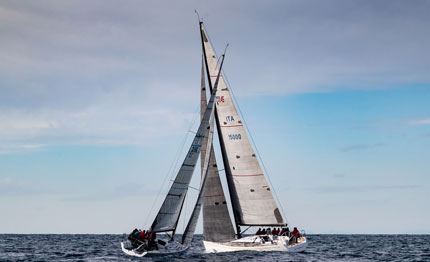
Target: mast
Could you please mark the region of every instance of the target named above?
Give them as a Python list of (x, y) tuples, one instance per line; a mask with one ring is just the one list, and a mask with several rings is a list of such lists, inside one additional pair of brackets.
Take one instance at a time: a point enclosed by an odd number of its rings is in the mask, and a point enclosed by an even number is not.
[[(202, 120), (207, 106), (206, 87), (205, 83), (204, 66), (204, 55), (202, 54), (201, 74), (201, 83), (200, 94), (201, 92), (200, 101), (200, 112), (201, 116), (200, 120)], [(203, 171), (204, 167), (204, 160), (205, 154), (203, 151), (201, 154), (201, 170)], [(207, 143), (207, 141), (205, 138), (203, 141), (203, 148), (205, 148), (205, 143)], [(213, 118), (211, 121), (211, 126), (213, 123)], [(202, 173), (202, 177), (204, 175), (203, 172)]]
[[(269, 186), (265, 178), (249, 140), (224, 79), (221, 74), (216, 95), (216, 109), (215, 114), (217, 123), (217, 127), (230, 195), (237, 230), (240, 236), (240, 226), (281, 226), (285, 225), (284, 220), (274, 199)], [(218, 64), (215, 54), (211, 45), (208, 40), (201, 22), (200, 26), (202, 45), (205, 56), (205, 60), (210, 86), (213, 81), (213, 74), (217, 72)]]

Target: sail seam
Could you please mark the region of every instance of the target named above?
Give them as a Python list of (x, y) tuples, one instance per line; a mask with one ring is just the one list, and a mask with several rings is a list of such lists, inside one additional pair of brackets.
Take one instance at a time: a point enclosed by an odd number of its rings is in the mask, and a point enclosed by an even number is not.
[(224, 194), (220, 194), (216, 195), (212, 195), (202, 196), (205, 198), (213, 197), (217, 197), (224, 196)]
[(229, 125), (231, 126), (227, 125), (222, 126), (220, 127), (235, 127), (244, 126), (242, 125)]
[(233, 175), (231, 176), (244, 177), (259, 176), (264, 176), (264, 174), (252, 174), (250, 175)]

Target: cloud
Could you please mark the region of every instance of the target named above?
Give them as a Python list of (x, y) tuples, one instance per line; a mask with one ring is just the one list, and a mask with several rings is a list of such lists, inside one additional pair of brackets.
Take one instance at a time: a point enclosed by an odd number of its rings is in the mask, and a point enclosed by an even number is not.
[(15, 152), (40, 149), (44, 146), (59, 144), (92, 144), (129, 145), (145, 145), (163, 137), (183, 133), (192, 118), (192, 114), (182, 113), (169, 108), (125, 107), (110, 110), (106, 107), (89, 108), (78, 111), (55, 111), (41, 110), (30, 112), (20, 110), (0, 112), (0, 118), (4, 125), (0, 126), (0, 153)]
[(424, 187), (421, 185), (362, 185), (358, 186), (354, 185), (350, 186), (351, 185), (346, 185), (342, 186), (323, 186), (310, 189), (308, 189), (314, 192), (323, 194), (324, 193), (359, 193), (375, 191), (382, 191), (403, 190), (414, 190), (421, 189)]
[(408, 122), (410, 123), (408, 124), (417, 126), (426, 125), (430, 125), (430, 118), (425, 118), (424, 119), (412, 120)]
[[(221, 49), (227, 41), (231, 43), (230, 52), (225, 66), (240, 94), (270, 94), (306, 92), (326, 92), (331, 90), (361, 88), (386, 88), (393, 84), (429, 81), (430, 58), (426, 47), (430, 45), (430, 36), (425, 33), (430, 24), (426, 11), (430, 7), (427, 2), (404, 3), (387, 1), (375, 2), (313, 1), (312, 4), (275, 1), (267, 3), (221, 2), (207, 5), (189, 1), (178, 3), (169, 2), (170, 8), (166, 10), (164, 1), (132, 2), (126, 6), (104, 1), (60, 3), (54, 5), (49, 1), (39, 1), (37, 5), (28, 0), (27, 2), (6, 2), (2, 4), (4, 26), (1, 57), (4, 62), (1, 71), (7, 75), (32, 80), (36, 89), (45, 83), (47, 77), (54, 82), (90, 83), (96, 85), (107, 80), (135, 79), (139, 76), (163, 78), (167, 75), (179, 79), (190, 75), (192, 66), (198, 66), (200, 51), (199, 37), (193, 9), (201, 7), (216, 49)], [(224, 18), (221, 22), (218, 18), (221, 12)]]
[[(99, 95), (96, 103), (69, 108), (49, 108), (37, 106), (30, 110), (24, 107), (8, 107), (0, 111), (0, 153), (5, 154), (40, 149), (45, 146), (56, 145), (74, 145), (78, 144), (91, 145), (126, 145), (141, 146), (155, 143), (168, 136), (181, 135), (186, 132), (199, 106), (198, 102), (199, 96), (196, 91), (195, 97), (181, 96), (181, 84), (177, 86), (177, 90), (172, 89), (171, 96), (161, 96), (157, 90), (162, 89), (159, 84), (155, 83), (143, 89), (133, 85), (125, 86), (120, 90), (116, 89)], [(190, 104), (189, 100), (196, 100), (193, 113), (183, 104)], [(171, 89), (167, 84), (164, 89)]]
[(4, 178), (0, 178), (0, 195), (3, 196), (20, 196), (37, 195), (49, 193), (55, 192), (47, 188), (43, 188), (39, 186), (34, 186), (35, 184), (28, 181), (21, 180), (12, 178), (13, 177), (2, 177)]
[(70, 190), (66, 190), (57, 188), (53, 189), (45, 185), (36, 185), (34, 181), (18, 179), (11, 177), (0, 177), (0, 195), (5, 196), (17, 196), (40, 195), (49, 195), (54, 196), (64, 201), (107, 201), (137, 196), (142, 197), (154, 197), (159, 192), (146, 184), (132, 183), (126, 183), (111, 187), (98, 187), (94, 188), (88, 192), (77, 188)]
[(109, 201), (113, 200), (126, 198), (131, 197), (152, 197), (156, 195), (158, 191), (151, 187), (146, 184), (126, 183), (112, 188), (108, 188), (95, 190), (90, 193), (78, 196), (64, 197), (62, 201)]
[[(335, 1), (306, 3), (278, 1), (262, 2), (225, 1), (204, 4), (193, 1), (169, 2), (161, 1), (132, 1), (125, 5), (112, 1), (76, 1), (70, 2), (34, 1), (1, 1), (0, 6), (0, 28), (2, 35), (0, 46), (0, 152), (22, 152), (26, 145), (81, 144), (122, 144), (143, 145), (165, 136), (185, 131), (194, 108), (198, 106), (199, 97), (201, 46), (194, 9), (200, 10), (216, 49), (220, 50), (229, 41), (231, 45), (224, 68), (237, 95), (273, 95), (309, 92), (328, 92), (343, 89), (365, 89), (397, 87), (403, 83), (429, 82), (430, 54), (426, 49), (430, 44), (430, 35), (425, 33), (430, 26), (428, 15), (429, 3), (416, 1), (412, 4), (404, 2), (355, 2)], [(373, 147), (367, 145), (354, 145), (340, 150), (345, 152)]]
[(339, 148), (340, 151), (342, 152), (346, 152), (360, 150), (364, 150), (379, 147), (381, 147), (385, 145), (384, 143), (376, 143), (374, 144), (361, 144), (351, 145)]
[(346, 175), (342, 173), (336, 173), (338, 174), (334, 174), (333, 177), (337, 179), (342, 179), (346, 177)]
[[(240, 83), (246, 80), (247, 92), (251, 88), (254, 93), (281, 93), (324, 92), (349, 89), (379, 89), (414, 82), (429, 82), (428, 63), (421, 56), (427, 57), (426, 47), (430, 42), (428, 34), (423, 35), (430, 23), (425, 10), (429, 8), (428, 3), (418, 1), (416, 5), (388, 2), (354, 2), (331, 1), (321, 2), (283, 4), (279, 6), (275, 4), (260, 7), (262, 11), (242, 23), (230, 18), (230, 31), (241, 30), (240, 38), (247, 39), (235, 50), (231, 51), (234, 62), (261, 66), (254, 66), (255, 70), (236, 70), (238, 75), (232, 82)], [(259, 21), (263, 16), (267, 22)], [(232, 50), (235, 43), (230, 40)], [(417, 43), (415, 39), (420, 39), (421, 43)]]
[(32, 152), (39, 151), (43, 150), (44, 145), (40, 144), (21, 144), (17, 143), (9, 144), (9, 145), (2, 143), (4, 144), (0, 144), (0, 155), (5, 154), (18, 153), (22, 153), (26, 152), (27, 153)]

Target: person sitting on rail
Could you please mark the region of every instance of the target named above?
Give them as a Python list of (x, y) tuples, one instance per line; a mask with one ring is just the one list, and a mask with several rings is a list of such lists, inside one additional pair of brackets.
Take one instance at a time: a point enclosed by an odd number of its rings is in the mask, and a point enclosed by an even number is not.
[(140, 236), (142, 231), (139, 229), (135, 228), (129, 235), (127, 238), (132, 244), (132, 247), (135, 248), (140, 245)]
[(281, 236), (283, 236), (285, 234), (286, 228), (282, 228), (282, 229), (279, 234)]
[(291, 233), (294, 238), (295, 238), (295, 242), (297, 243), (298, 241), (298, 237), (299, 239), (301, 235), (300, 234), (297, 228), (298, 227), (294, 227), (293, 232)]
[(134, 236), (138, 230), (136, 227), (128, 236), (128, 240), (133, 240), (135, 237)]
[(273, 228), (271, 232), (273, 236), (274, 235), (278, 235), (275, 233), (277, 232), (276, 229), (277, 228)]
[(289, 227), (287, 227), (285, 233), (286, 236), (290, 237), (290, 232)]
[(261, 235), (262, 231), (260, 227), (256, 233), (256, 235)]
[(140, 229), (136, 229), (132, 232), (134, 232), (133, 235), (134, 238), (138, 239), (140, 235), (141, 231)]

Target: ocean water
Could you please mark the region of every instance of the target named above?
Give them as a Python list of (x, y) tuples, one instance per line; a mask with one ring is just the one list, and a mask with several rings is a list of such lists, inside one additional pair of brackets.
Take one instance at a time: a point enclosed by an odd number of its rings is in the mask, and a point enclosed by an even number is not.
[(229, 253), (205, 254), (201, 235), (196, 235), (193, 242), (193, 247), (183, 254), (176, 256), (168, 256), (160, 258), (136, 258), (125, 255), (120, 249), (120, 241), (124, 239), (122, 235), (25, 235), (3, 234), (0, 238), (0, 261), (136, 261), (184, 261), (188, 262), (197, 261), (320, 261), (430, 261), (430, 235), (308, 235), (309, 244), (307, 250), (302, 253), (268, 252), (250, 252), (246, 251)]

